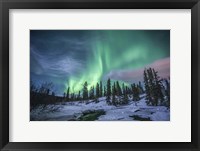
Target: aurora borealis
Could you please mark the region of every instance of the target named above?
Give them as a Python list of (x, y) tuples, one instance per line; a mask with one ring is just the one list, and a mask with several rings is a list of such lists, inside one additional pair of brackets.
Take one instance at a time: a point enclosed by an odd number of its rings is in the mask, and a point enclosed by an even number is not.
[(88, 81), (88, 89), (95, 84), (100, 81), (104, 82), (109, 78), (123, 82), (130, 83), (141, 81), (143, 81), (143, 71), (145, 67), (152, 67), (156, 69), (161, 77), (170, 77), (170, 30), (31, 30), (30, 33), (30, 78), (37, 84), (44, 82), (53, 82), (55, 91), (57, 95), (62, 95), (68, 87), (74, 92), (81, 90), (85, 81)]

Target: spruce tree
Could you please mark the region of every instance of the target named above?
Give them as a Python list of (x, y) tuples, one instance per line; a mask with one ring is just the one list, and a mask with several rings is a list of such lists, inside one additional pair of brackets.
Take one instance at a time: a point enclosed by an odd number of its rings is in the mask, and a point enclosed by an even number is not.
[(90, 89), (90, 99), (94, 99), (94, 88), (93, 85)]
[[(155, 83), (155, 89), (154, 87), (155, 91), (156, 92), (154, 92), (159, 101), (158, 103), (162, 103), (164, 100), (164, 96), (162, 92), (163, 85), (162, 84), (162, 80), (159, 80), (160, 78), (157, 73), (153, 68), (152, 70), (153, 74)], [(157, 103), (156, 105), (158, 105)]]
[(71, 101), (74, 101), (74, 93), (71, 93)]
[(66, 97), (66, 101), (69, 101), (69, 95), (70, 87), (68, 87)]
[(122, 95), (121, 87), (120, 86), (118, 80), (116, 83), (117, 95), (120, 96)]
[(87, 81), (86, 81), (83, 86), (83, 99), (86, 100), (88, 99), (88, 90), (87, 85), (88, 87)]
[(136, 95), (136, 101), (139, 101), (140, 99), (140, 88), (138, 84), (135, 89)]
[(103, 90), (102, 81), (100, 81), (99, 93), (99, 97), (102, 97), (103, 95)]
[(77, 100), (80, 100), (81, 98), (80, 90), (78, 93)]
[(128, 87), (126, 86), (125, 88), (123, 100), (123, 104), (127, 104), (128, 102)]
[(109, 104), (110, 102), (110, 98), (111, 100), (110, 96), (111, 98), (111, 84), (110, 77), (107, 81), (107, 88), (106, 99)]
[(114, 81), (114, 85), (112, 87), (112, 103), (113, 105), (117, 105), (116, 102), (116, 96), (115, 98), (116, 92), (115, 83)]
[(153, 106), (157, 106), (159, 101), (159, 94), (157, 93), (157, 89), (156, 84), (153, 73), (152, 68), (149, 68), (147, 71), (149, 79), (149, 83), (150, 93), (152, 97), (152, 99), (151, 103)]
[(146, 102), (149, 106), (150, 105), (152, 101), (151, 92), (150, 93), (149, 79), (147, 73), (147, 69), (145, 69), (144, 72), (144, 81), (145, 89), (146, 97), (145, 95)]
[(99, 84), (97, 82), (96, 87), (96, 98), (99, 98), (100, 97), (100, 93)]
[(125, 86), (123, 82), (122, 87), (122, 93), (125, 94)]
[(165, 80), (166, 87), (165, 92), (166, 97), (167, 101), (166, 99), (167, 103), (167, 107), (170, 107), (170, 84), (168, 80), (166, 78)]
[(139, 101), (140, 97), (139, 99), (139, 91), (138, 84), (136, 87), (135, 83), (133, 84), (132, 85), (132, 93), (133, 91), (132, 96), (132, 100), (135, 101)]

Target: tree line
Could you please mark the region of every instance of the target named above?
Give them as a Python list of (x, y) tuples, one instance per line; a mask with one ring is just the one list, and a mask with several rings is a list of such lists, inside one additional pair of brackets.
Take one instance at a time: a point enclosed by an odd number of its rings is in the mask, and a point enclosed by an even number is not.
[(119, 81), (113, 81), (111, 84), (111, 80), (110, 77), (107, 81), (105, 86), (103, 86), (102, 81), (101, 81), (94, 86), (91, 86), (89, 90), (88, 87), (88, 82), (86, 81), (83, 85), (82, 91), (80, 91), (76, 94), (74, 93), (70, 93), (70, 87), (67, 88), (67, 92), (63, 94), (64, 101), (68, 101), (87, 100), (92, 100), (99, 101), (99, 98), (104, 97), (106, 97), (106, 100), (108, 104), (113, 105), (127, 104), (129, 100), (129, 98), (132, 98), (133, 101), (139, 101), (140, 99), (140, 94), (144, 93), (144, 91), (141, 82), (137, 83), (139, 84), (132, 83), (130, 88), (127, 84), (126, 87), (124, 82), (121, 86), (119, 83)]
[(144, 80), (143, 84), (140, 82), (136, 84), (136, 83), (131, 84), (129, 85), (124, 83), (120, 84), (119, 81), (111, 81), (110, 77), (107, 81), (105, 85), (103, 85), (102, 81), (98, 82), (95, 86), (90, 86), (92, 87), (88, 88), (88, 83), (89, 82), (85, 81), (82, 88), (78, 93), (70, 92), (70, 87), (68, 87), (66, 92), (64, 92), (63, 97), (59, 97), (55, 96), (55, 94), (52, 90), (52, 83), (50, 84), (47, 83), (43, 84), (38, 88), (35, 87), (34, 84), (31, 84), (31, 97), (32, 101), (33, 99), (37, 102), (42, 100), (42, 102), (50, 102), (57, 101), (55, 102), (62, 101), (60, 102), (76, 101), (80, 101), (95, 100), (97, 103), (101, 97), (105, 97), (106, 100), (109, 105), (119, 105), (128, 104), (130, 100), (131, 101), (138, 102), (141, 98), (141, 94), (144, 94), (146, 100), (146, 104), (155, 106), (160, 105), (170, 106), (170, 84), (169, 79), (160, 79), (157, 72), (152, 68), (149, 68), (144, 70), (143, 76)]

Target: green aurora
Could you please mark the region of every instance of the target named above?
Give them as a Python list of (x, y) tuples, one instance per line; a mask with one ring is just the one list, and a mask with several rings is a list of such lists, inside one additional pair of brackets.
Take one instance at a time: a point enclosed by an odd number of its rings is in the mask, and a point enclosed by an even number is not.
[[(134, 70), (142, 68), (158, 60), (166, 58), (170, 56), (170, 30), (65, 30), (53, 31), (49, 30), (44, 32), (43, 30), (39, 31), (34, 31), (34, 29), (31, 33), (31, 48), (33, 48), (31, 51), (39, 53), (43, 60), (41, 62), (33, 52), (31, 58), (31, 68), (31, 78), (36, 80), (41, 81), (45, 79), (50, 79), (57, 87), (61, 95), (63, 91), (67, 92), (66, 91), (69, 86), (72, 92), (77, 92), (83, 88), (83, 84), (86, 80), (88, 83), (88, 88), (97, 84), (97, 82), (102, 81), (105, 85), (105, 81), (109, 78), (109, 73), (113, 71)], [(71, 74), (67, 74), (63, 73), (61, 78), (54, 76), (50, 76), (50, 75), (58, 73), (58, 71), (50, 69), (45, 71), (43, 64), (55, 64), (56, 60), (51, 58), (52, 56), (57, 57), (65, 56), (73, 57), (74, 61), (81, 62), (81, 69)], [(39, 75), (36, 71), (39, 67), (43, 67), (43, 71)], [(74, 62), (70, 63), (63, 65), (63, 69), (67, 66), (73, 66)], [(117, 80), (123, 82), (127, 82), (120, 79), (112, 79)], [(52, 41), (57, 42), (56, 44), (52, 44), (51, 40)], [(45, 46), (41, 44), (46, 42)], [(64, 90), (63, 89), (62, 82), (64, 85)], [(58, 44), (60, 49), (57, 49)], [(56, 47), (57, 52), (54, 52)]]

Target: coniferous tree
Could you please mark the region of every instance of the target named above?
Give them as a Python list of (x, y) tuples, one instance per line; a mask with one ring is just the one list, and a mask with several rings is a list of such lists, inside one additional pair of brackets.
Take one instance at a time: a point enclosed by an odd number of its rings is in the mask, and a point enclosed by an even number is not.
[(145, 69), (144, 72), (144, 78), (145, 92), (146, 94), (145, 99), (147, 100), (146, 102), (149, 106), (151, 104), (152, 100), (150, 89), (148, 76), (147, 75), (147, 69)]
[(132, 94), (131, 88), (128, 87), (128, 94)]
[(74, 93), (71, 93), (71, 97), (70, 100), (73, 101), (74, 101), (74, 95), (75, 97)]
[(86, 81), (83, 86), (83, 98), (84, 100), (88, 99), (88, 87), (87, 89), (88, 86), (87, 81)]
[(90, 99), (94, 99), (94, 88), (93, 85), (90, 89)]
[(156, 84), (154, 80), (154, 76), (152, 70), (152, 68), (150, 68), (147, 70), (148, 76), (150, 93), (152, 97), (151, 105), (156, 106), (158, 105), (159, 97), (158, 99), (158, 94), (154, 93), (156, 92)]
[(116, 93), (115, 82), (114, 85), (112, 87), (112, 104), (115, 105), (116, 105), (116, 96), (115, 98)]
[(77, 100), (80, 100), (81, 98), (80, 90), (78, 93)]
[(70, 87), (68, 87), (66, 97), (66, 101), (69, 101), (69, 95)]
[(136, 88), (135, 92), (136, 90), (136, 94), (137, 98), (136, 96), (137, 99), (135, 100), (139, 101), (140, 100), (140, 96), (141, 92), (140, 94), (141, 90), (140, 92), (140, 86), (138, 85), (137, 84)]
[(122, 85), (122, 97), (121, 104), (127, 104), (128, 102), (128, 96), (127, 92), (128, 88), (129, 87), (125, 86), (124, 82)]
[(125, 86), (125, 93), (128, 94), (128, 86)]
[(99, 97), (102, 97), (103, 95), (103, 90), (102, 81), (100, 81), (99, 93)]
[(128, 87), (126, 85), (124, 89), (123, 100), (123, 104), (127, 104), (128, 102)]
[(120, 86), (118, 81), (117, 80), (116, 85), (117, 95), (120, 96), (122, 95), (121, 87)]
[(165, 93), (167, 101), (167, 107), (170, 107), (170, 84), (168, 80), (166, 79), (165, 78), (166, 90), (165, 88)]
[(110, 77), (107, 81), (107, 88), (106, 99), (108, 103), (110, 103), (111, 95), (111, 84)]
[(96, 98), (99, 98), (100, 97), (100, 93), (99, 84), (97, 82), (96, 87)]
[(125, 94), (125, 86), (123, 82), (122, 87), (122, 93)]
[[(163, 85), (162, 84), (162, 80), (159, 80), (159, 76), (158, 76), (157, 72), (154, 71), (156, 70), (152, 69), (153, 74), (155, 83), (155, 88), (154, 89), (155, 93), (154, 91), (155, 94), (153, 94), (157, 96), (155, 97), (157, 97), (159, 102), (158, 103), (162, 103), (164, 100), (164, 96), (162, 92)], [(157, 105), (159, 104), (155, 104)]]
[(140, 97), (139, 96), (139, 90), (138, 86), (137, 86), (134, 84), (136, 83), (132, 84), (132, 93), (133, 91), (132, 96), (132, 100), (135, 101), (139, 101)]

